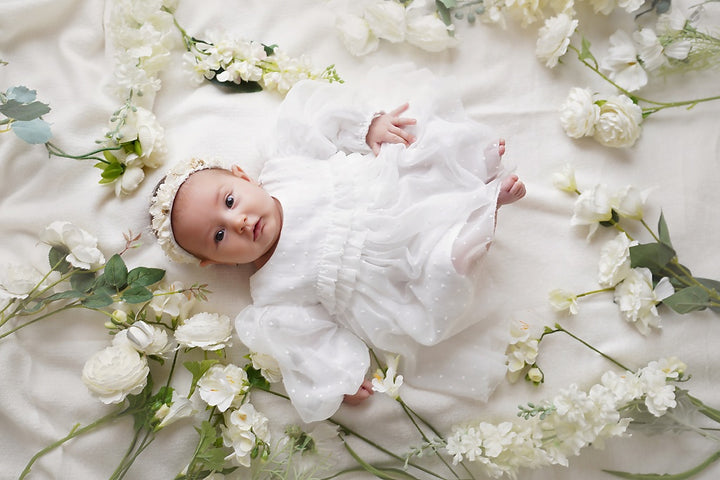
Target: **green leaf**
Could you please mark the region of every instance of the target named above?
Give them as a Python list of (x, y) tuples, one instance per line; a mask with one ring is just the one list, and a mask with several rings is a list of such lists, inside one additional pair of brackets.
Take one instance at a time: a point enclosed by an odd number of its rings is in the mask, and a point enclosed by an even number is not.
[(588, 59), (592, 60), (592, 61), (596, 67), (598, 64), (595, 58), (592, 54), (590, 50), (591, 44), (589, 40), (583, 36), (581, 44), (581, 51), (578, 57), (581, 61)]
[(161, 281), (165, 274), (165, 270), (155, 268), (137, 267), (128, 272), (127, 283), (132, 286), (149, 286)]
[(200, 378), (214, 365), (219, 361), (211, 358), (207, 360), (199, 361), (192, 361), (184, 362), (183, 364), (185, 367), (193, 376), (189, 393), (187, 394), (188, 398), (192, 395)]
[(446, 26), (452, 25), (452, 20), (450, 12), (448, 8), (442, 0), (436, 0), (435, 4), (437, 12), (439, 16), (443, 22)]
[(65, 259), (69, 252), (65, 248), (56, 246), (52, 246), (49, 251), (48, 258), (49, 264), (52, 270), (60, 272), (62, 275), (70, 271), (71, 266)]
[(52, 133), (49, 124), (41, 119), (37, 118), (29, 121), (16, 121), (11, 124), (11, 128), (16, 135), (22, 140), (30, 144), (42, 144), (48, 142), (52, 137)]
[(217, 429), (207, 421), (203, 421), (200, 429), (196, 429), (200, 437), (194, 458), (194, 463), (204, 469), (212, 471), (221, 471), (224, 466), (227, 453), (227, 449), (221, 447), (217, 447), (218, 444), (222, 445), (217, 434)]
[(150, 290), (143, 286), (132, 286), (126, 289), (123, 293), (121, 298), (126, 302), (130, 304), (134, 304), (143, 303), (148, 301), (152, 299), (153, 294)]
[(262, 86), (256, 81), (241, 81), (240, 83), (230, 82), (222, 82), (216, 79), (217, 74), (222, 72), (223, 68), (216, 71), (216, 76), (211, 79), (210, 82), (218, 86), (233, 92), (236, 93), (251, 93), (258, 92), (263, 90)]
[(113, 299), (110, 295), (103, 291), (98, 291), (100, 292), (95, 292), (91, 295), (85, 298), (81, 303), (86, 307), (92, 309), (98, 309), (103, 308), (110, 305), (114, 303)]
[[(102, 153), (104, 157), (108, 162), (113, 163), (119, 163), (118, 159), (110, 151), (106, 150), (105, 149)], [(99, 162), (99, 163), (95, 165), (95, 167), (104, 169), (106, 164)]]
[(38, 101), (34, 101), (30, 103), (23, 103), (13, 99), (9, 99), (6, 103), (0, 105), (0, 112), (6, 116), (21, 121), (28, 121), (36, 119), (50, 111), (50, 107), (46, 104)]
[(271, 45), (267, 45), (263, 44), (263, 47), (266, 55), (269, 56), (273, 55), (278, 47), (279, 46), (275, 44)]
[(126, 266), (120, 255), (114, 254), (108, 261), (105, 266), (104, 271), (105, 282), (109, 286), (115, 287), (118, 290), (125, 288), (127, 284), (128, 271)]
[[(705, 278), (695, 277), (695, 281), (696, 280), (713, 292), (709, 295), (716, 301), (720, 300), (720, 281)], [(716, 306), (711, 306), (710, 309), (716, 312), (720, 313), (720, 307)]]
[(646, 267), (650, 269), (652, 273), (657, 275), (676, 255), (674, 249), (662, 243), (653, 243), (649, 244), (643, 244), (630, 247), (631, 268), (642, 267)]
[(125, 170), (125, 166), (119, 162), (116, 161), (105, 165), (101, 174), (102, 179), (107, 183), (111, 182), (118, 178), (123, 174)]
[(671, 308), (678, 313), (683, 314), (694, 311), (703, 310), (709, 306), (709, 296), (707, 291), (702, 287), (696, 285), (679, 290), (672, 295), (661, 301), (663, 303)]
[(12, 99), (22, 103), (28, 103), (32, 102), (36, 99), (37, 93), (35, 90), (31, 90), (24, 86), (15, 86), (17, 87), (12, 87), (6, 91), (6, 95), (8, 99)]
[(65, 299), (73, 299), (85, 297), (85, 293), (75, 290), (66, 290), (68, 291), (59, 292), (52, 295), (43, 300), (48, 303), (58, 300)]
[(87, 293), (91, 290), (95, 282), (95, 274), (91, 272), (77, 272), (70, 277), (70, 283), (74, 290)]
[(720, 459), (720, 451), (717, 451), (697, 466), (687, 471), (676, 474), (636, 474), (618, 471), (604, 470), (603, 471), (612, 475), (622, 478), (634, 480), (685, 480), (690, 478), (700, 472), (719, 459)]
[(245, 368), (250, 386), (253, 387), (259, 388), (263, 390), (269, 390), (270, 384), (266, 378), (262, 376), (261, 371), (252, 367), (252, 364), (247, 364), (249, 365)]
[(669, 232), (663, 213), (661, 211), (660, 217), (658, 223), (658, 230), (660, 241), (664, 244), (672, 248), (672, 245)]

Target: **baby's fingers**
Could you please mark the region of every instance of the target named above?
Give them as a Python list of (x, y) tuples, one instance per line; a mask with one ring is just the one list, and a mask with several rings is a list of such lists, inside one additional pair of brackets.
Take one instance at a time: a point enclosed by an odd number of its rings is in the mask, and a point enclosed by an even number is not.
[(398, 116), (404, 112), (409, 108), (409, 103), (406, 102), (406, 103), (400, 106), (388, 113), (392, 116)]

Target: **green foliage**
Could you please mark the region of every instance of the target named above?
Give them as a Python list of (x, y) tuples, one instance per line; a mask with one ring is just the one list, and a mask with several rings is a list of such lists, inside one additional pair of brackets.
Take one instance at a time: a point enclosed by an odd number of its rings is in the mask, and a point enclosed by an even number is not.
[(49, 105), (36, 100), (36, 91), (23, 86), (17, 86), (9, 89), (5, 93), (0, 93), (0, 113), (7, 118), (0, 121), (0, 125), (9, 125), (10, 129), (22, 140), (31, 144), (40, 144), (48, 142), (52, 136), (49, 124), (40, 117), (50, 112)]
[(248, 363), (245, 369), (250, 386), (264, 390), (270, 390), (270, 383), (262, 375), (260, 370), (256, 369), (252, 366), (252, 363)]
[(188, 394), (188, 398), (192, 395), (197, 385), (197, 383), (204, 374), (214, 365), (220, 361), (213, 359), (208, 359), (201, 361), (192, 361), (184, 362), (183, 364), (188, 371), (192, 374), (192, 380), (190, 390)]

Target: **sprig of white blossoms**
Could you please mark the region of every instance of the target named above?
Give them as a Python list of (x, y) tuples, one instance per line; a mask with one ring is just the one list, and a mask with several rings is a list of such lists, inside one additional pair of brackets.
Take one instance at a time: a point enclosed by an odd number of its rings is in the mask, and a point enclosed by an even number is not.
[(268, 425), (268, 419), (260, 412), (256, 410), (252, 404), (248, 402), (236, 409), (225, 413), (224, 418), (224, 424), (220, 426), (224, 445), (231, 447), (233, 451), (226, 459), (237, 465), (249, 467), (253, 456), (253, 452), (258, 448), (258, 444), (267, 445), (270, 440)]
[(586, 391), (580, 390), (575, 384), (563, 390), (551, 400), (543, 403), (536, 412), (542, 411), (541, 415), (528, 416), (526, 421), (504, 422), (497, 424), (486, 422), (478, 422), (454, 427), (446, 443), (446, 450), (453, 458), (453, 464), (465, 460), (479, 464), (490, 477), (497, 478), (506, 475), (515, 478), (521, 468), (537, 468), (554, 464), (568, 466), (568, 457), (578, 455), (582, 449), (590, 445), (601, 447), (608, 438), (624, 436), (632, 419), (621, 415), (631, 403), (641, 406), (657, 418), (676, 406), (674, 386), (667, 381), (681, 378), (686, 366), (674, 357), (650, 363), (636, 373), (627, 372), (621, 375), (609, 371), (603, 375), (600, 382)]
[[(517, 320), (511, 323), (510, 334), (511, 338), (506, 351), (506, 359), (508, 375), (510, 382), (516, 382), (525, 371), (529, 379), (535, 383), (542, 382), (542, 373), (536, 367), (532, 367), (537, 360), (539, 339), (531, 337), (530, 325), (525, 322)], [(532, 373), (526, 367), (531, 367)]]

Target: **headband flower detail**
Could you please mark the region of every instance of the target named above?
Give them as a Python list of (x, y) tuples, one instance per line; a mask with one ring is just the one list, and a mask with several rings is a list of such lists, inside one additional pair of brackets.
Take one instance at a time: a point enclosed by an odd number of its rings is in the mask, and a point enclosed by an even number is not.
[(172, 229), (171, 216), (174, 200), (181, 185), (194, 173), (202, 170), (216, 168), (226, 168), (219, 159), (206, 159), (193, 158), (177, 164), (170, 170), (152, 197), (149, 212), (151, 216), (151, 228), (164, 252), (171, 260), (181, 263), (192, 263), (199, 264), (200, 259), (183, 249), (176, 241)]

